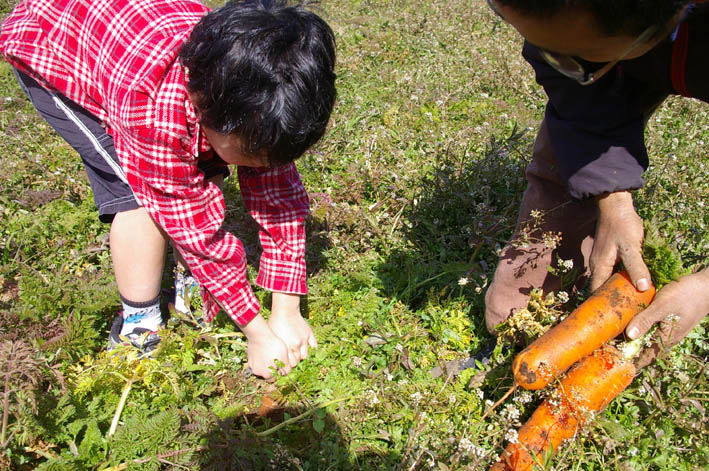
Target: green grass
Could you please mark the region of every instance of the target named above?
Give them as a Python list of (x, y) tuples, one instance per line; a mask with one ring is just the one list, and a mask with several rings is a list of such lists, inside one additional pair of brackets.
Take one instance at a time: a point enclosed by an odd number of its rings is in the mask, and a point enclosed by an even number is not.
[[(271, 385), (243, 375), (246, 341), (224, 315), (205, 333), (174, 322), (156, 359), (142, 362), (128, 358), (121, 363), (103, 353), (107, 330), (119, 303), (104, 239), (109, 229), (97, 221), (89, 187), (78, 157), (37, 115), (17, 87), (8, 64), (0, 64), (0, 174), (4, 177), (0, 198), (0, 367), (18, 390), (9, 396), (9, 438), (0, 465), (19, 470), (145, 469), (442, 470), (485, 470), (504, 447), (506, 434), (526, 419), (543, 396), (517, 393), (494, 414), (480, 422), (487, 400), (497, 400), (511, 384), (510, 352), (452, 379), (430, 377), (431, 368), (476, 352), (493, 341), (483, 325), (484, 291), (494, 271), (498, 250), (510, 236), (524, 184), (523, 173), (546, 100), (520, 53), (521, 39), (480, 2), (332, 1), (319, 4), (338, 37), (338, 99), (329, 134), (298, 165), (314, 206), (308, 225), (309, 294), (304, 303), (320, 346), (288, 376)], [(641, 372), (629, 389), (551, 461), (549, 470), (704, 470), (709, 465), (706, 360), (706, 321), (666, 358)], [(652, 163), (645, 188), (637, 192), (637, 208), (672, 253), (682, 256), (684, 270), (703, 264), (707, 256), (709, 108), (696, 101), (672, 98), (651, 119), (646, 136)], [(229, 227), (245, 240), (250, 254), (256, 250), (255, 228), (241, 204), (235, 180), (227, 183)], [(264, 392), (283, 404), (268, 418), (255, 415)], [(131, 386), (115, 433), (109, 437), (109, 429), (126, 384)], [(20, 365), (18, 347), (30, 357)], [(269, 293), (256, 291), (264, 302)]]

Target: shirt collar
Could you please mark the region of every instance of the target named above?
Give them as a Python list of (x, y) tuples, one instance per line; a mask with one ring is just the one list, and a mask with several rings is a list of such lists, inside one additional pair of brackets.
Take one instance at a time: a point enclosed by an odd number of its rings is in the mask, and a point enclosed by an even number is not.
[(185, 94), (185, 105), (187, 125), (189, 130), (189, 135), (191, 136), (190, 149), (191, 154), (197, 157), (204, 153), (211, 152), (212, 148), (206, 138), (206, 136), (199, 123), (195, 108), (186, 91)]

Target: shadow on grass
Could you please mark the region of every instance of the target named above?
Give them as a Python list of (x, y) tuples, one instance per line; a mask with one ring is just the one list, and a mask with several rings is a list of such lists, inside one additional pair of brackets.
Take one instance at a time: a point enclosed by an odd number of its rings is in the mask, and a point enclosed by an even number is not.
[(410, 244), (404, 249), (394, 250), (378, 268), (380, 278), (386, 294), (401, 301), (415, 310), (427, 301), (433, 289), (440, 296), (441, 290), (458, 290), (459, 280), (462, 285), (471, 284), (463, 292), (470, 293), (471, 301), (481, 304), (487, 279), (492, 275), (497, 259), (496, 251), (512, 233), (520, 200), (525, 186), (524, 171), (531, 153), (532, 139), (525, 131), (516, 131), (502, 140), (491, 139), (484, 154), (473, 158), (457, 155), (441, 155), (433, 173), (421, 181), (416, 197), (402, 215), (402, 219), (409, 222), (403, 233)]
[(352, 451), (343, 437), (340, 427), (336, 420), (323, 409), (317, 409), (311, 415), (277, 430), (275, 429), (290, 417), (296, 417), (305, 411), (288, 407), (264, 408), (263, 402), (259, 411), (247, 415), (219, 421), (204, 437), (202, 451), (194, 459), (190, 468), (205, 471), (315, 470), (357, 470), (372, 469), (393, 471), (398, 469), (400, 460), (399, 454), (377, 449), (359, 449)]

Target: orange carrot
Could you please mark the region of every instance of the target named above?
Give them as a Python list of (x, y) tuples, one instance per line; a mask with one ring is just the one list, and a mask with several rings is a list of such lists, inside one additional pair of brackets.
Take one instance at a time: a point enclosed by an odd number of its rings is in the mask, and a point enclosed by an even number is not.
[(571, 366), (623, 331), (633, 317), (645, 308), (653, 299), (655, 292), (654, 286), (649, 291), (641, 292), (634, 287), (627, 273), (623, 271), (613, 275), (583, 303), (564, 320), (548, 331), (516, 356), (512, 366), (516, 384), (528, 390), (541, 389)]
[(519, 429), (516, 443), (511, 443), (503, 452), (498, 462), (493, 465), (490, 471), (531, 471), (535, 465), (542, 467), (542, 458), (558, 449), (562, 442), (575, 436), (581, 427), (592, 418), (593, 414), (603, 409), (632, 382), (636, 371), (632, 361), (626, 360), (616, 348), (606, 345), (584, 358), (571, 369), (553, 392), (537, 409), (526, 423)]

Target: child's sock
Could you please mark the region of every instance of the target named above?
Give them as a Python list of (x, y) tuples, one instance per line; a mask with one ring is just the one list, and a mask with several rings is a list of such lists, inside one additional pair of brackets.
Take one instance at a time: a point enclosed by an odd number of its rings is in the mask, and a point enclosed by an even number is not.
[(121, 300), (123, 305), (123, 325), (121, 331), (121, 335), (126, 335), (132, 333), (135, 328), (143, 328), (152, 331), (157, 331), (162, 324), (162, 317), (160, 309), (160, 296), (158, 295), (155, 299), (145, 302), (134, 302), (126, 299), (121, 296)]

